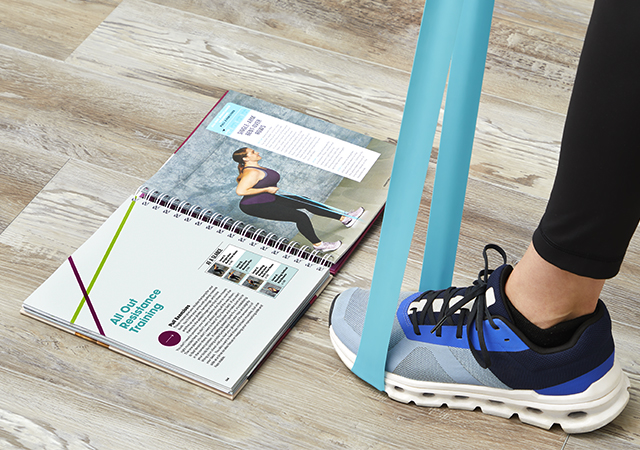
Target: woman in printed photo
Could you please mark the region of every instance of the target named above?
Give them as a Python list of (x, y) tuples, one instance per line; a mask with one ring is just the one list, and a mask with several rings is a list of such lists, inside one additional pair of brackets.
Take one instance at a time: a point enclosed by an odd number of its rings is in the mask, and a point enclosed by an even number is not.
[(325, 252), (335, 251), (342, 245), (342, 241), (329, 242), (321, 240), (317, 235), (309, 216), (300, 210), (304, 209), (314, 214), (340, 221), (345, 227), (351, 227), (364, 212), (362, 207), (350, 212), (343, 214), (333, 211), (303, 197), (292, 195), (283, 196), (277, 195), (278, 189), (277, 184), (280, 179), (280, 174), (274, 170), (263, 167), (259, 164), (262, 158), (256, 150), (244, 146), (233, 153), (233, 160), (238, 163), (239, 174), (236, 180), (238, 184), (235, 192), (242, 197), (239, 207), (244, 213), (259, 218), (279, 221), (294, 222), (302, 235), (312, 244), (314, 249)]

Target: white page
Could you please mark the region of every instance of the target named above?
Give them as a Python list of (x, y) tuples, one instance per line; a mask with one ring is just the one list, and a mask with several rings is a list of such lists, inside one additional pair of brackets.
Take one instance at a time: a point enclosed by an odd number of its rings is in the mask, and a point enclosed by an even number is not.
[[(305, 302), (309, 295), (327, 275), (327, 268), (295, 257), (217, 227), (212, 226), (138, 198), (89, 294), (89, 299), (95, 310), (98, 320), (93, 319), (88, 303), (84, 305), (73, 326), (88, 330), (94, 335), (99, 333), (99, 323), (109, 343), (128, 347), (229, 388), (242, 381), (242, 377)], [(59, 318), (58, 323), (69, 323), (84, 295), (70, 265), (67, 261), (25, 301), (26, 308)], [(131, 203), (127, 200), (106, 222), (72, 257), (84, 286), (88, 287)], [(214, 265), (223, 263), (227, 269), (214, 275)], [(199, 326), (189, 325), (196, 317), (206, 317)], [(218, 313), (206, 315), (206, 309), (217, 304)], [(216, 335), (221, 342), (206, 342)]]

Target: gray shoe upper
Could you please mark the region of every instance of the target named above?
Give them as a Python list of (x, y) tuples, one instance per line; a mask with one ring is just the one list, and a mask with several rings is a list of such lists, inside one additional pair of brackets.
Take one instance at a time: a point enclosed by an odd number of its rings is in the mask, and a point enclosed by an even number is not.
[[(490, 371), (480, 366), (469, 349), (436, 345), (407, 339), (397, 318), (395, 316), (388, 349), (386, 371), (407, 378), (420, 381), (430, 381), (444, 383), (460, 383), (510, 389)], [(331, 324), (338, 339), (353, 353), (357, 354), (362, 333), (369, 296), (369, 291), (353, 287), (339, 295), (334, 302), (331, 319)], [(398, 305), (412, 294), (404, 291), (398, 299)]]

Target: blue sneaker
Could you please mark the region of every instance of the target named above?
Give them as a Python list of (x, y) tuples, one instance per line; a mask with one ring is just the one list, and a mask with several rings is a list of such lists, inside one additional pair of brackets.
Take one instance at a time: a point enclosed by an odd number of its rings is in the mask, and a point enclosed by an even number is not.
[[(614, 343), (611, 331), (611, 319), (603, 302), (599, 301), (595, 313), (584, 322), (566, 344), (553, 348), (542, 348), (533, 344), (513, 324), (503, 299), (504, 285), (512, 269), (506, 262), (506, 255), (500, 247), (489, 245), (484, 250), (485, 268), (473, 286), (466, 288), (401, 294), (388, 349), (385, 377), (385, 391), (393, 400), (425, 406), (439, 407), (443, 405), (456, 409), (473, 410), (479, 406), (482, 412), (506, 418), (516, 414), (522, 422), (548, 429), (557, 422), (567, 433), (588, 432), (604, 426), (620, 414), (629, 400), (629, 381), (614, 358)], [(330, 334), (333, 345), (343, 362), (351, 369), (358, 351), (369, 294), (366, 290), (351, 288), (335, 298), (330, 315)], [(486, 252), (490, 248), (498, 250), (506, 263), (493, 271), (488, 269)]]

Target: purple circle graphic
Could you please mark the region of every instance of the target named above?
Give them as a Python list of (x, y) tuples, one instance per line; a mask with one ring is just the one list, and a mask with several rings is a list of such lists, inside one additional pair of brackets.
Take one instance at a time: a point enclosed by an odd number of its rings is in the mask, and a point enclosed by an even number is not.
[(177, 345), (181, 340), (180, 334), (175, 331), (165, 331), (159, 335), (158, 340), (162, 345), (169, 347)]

